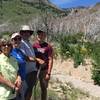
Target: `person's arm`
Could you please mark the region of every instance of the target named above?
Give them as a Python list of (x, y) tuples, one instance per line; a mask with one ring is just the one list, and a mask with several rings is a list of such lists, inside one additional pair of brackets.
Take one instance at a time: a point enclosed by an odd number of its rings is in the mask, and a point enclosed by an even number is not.
[(53, 55), (49, 56), (48, 69), (47, 74), (50, 75), (51, 73), (52, 68), (53, 64), (53, 56), (51, 56)]
[(36, 57), (25, 56), (26, 61), (29, 61), (32, 62), (30, 61), (35, 62), (36, 61)]
[(20, 75), (18, 75), (15, 82), (15, 86), (16, 90), (18, 90), (22, 87), (21, 86), (22, 81)]
[(40, 64), (44, 64), (45, 62), (45, 61), (39, 58), (35, 57), (28, 57), (27, 55), (26, 60), (29, 61), (35, 62), (35, 61), (39, 63)]
[(46, 79), (49, 80), (50, 78), (52, 68), (53, 64), (53, 50), (51, 46), (50, 48), (49, 52), (48, 56), (49, 54), (48, 61), (48, 68), (46, 76)]
[(38, 64), (44, 64), (44, 60), (40, 59), (41, 58), (37, 58), (34, 56), (35, 57), (27, 56), (26, 55), (28, 51), (28, 50), (25, 45), (24, 43), (23, 46), (22, 44), (20, 48), (23, 53), (25, 57), (26, 61), (35, 62), (36, 61), (40, 63)]
[(4, 84), (8, 86), (13, 89), (14, 89), (15, 85), (9, 81), (5, 79), (2, 75), (1, 73), (0, 76), (0, 83)]

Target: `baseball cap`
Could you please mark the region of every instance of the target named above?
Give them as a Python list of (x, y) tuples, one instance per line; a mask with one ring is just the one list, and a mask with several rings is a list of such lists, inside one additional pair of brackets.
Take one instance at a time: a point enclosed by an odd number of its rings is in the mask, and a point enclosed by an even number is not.
[(11, 39), (15, 38), (16, 37), (21, 35), (18, 33), (13, 33), (11, 37)]

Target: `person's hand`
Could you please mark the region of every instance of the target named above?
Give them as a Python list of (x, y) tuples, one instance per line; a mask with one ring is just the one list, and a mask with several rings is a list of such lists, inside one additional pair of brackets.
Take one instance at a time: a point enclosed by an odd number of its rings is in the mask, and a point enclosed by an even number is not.
[(18, 76), (15, 82), (15, 90), (18, 91), (21, 87), (21, 82), (22, 84), (21, 78), (22, 77)]
[(44, 64), (45, 62), (45, 61), (39, 58), (36, 58), (36, 61), (40, 64)]
[(50, 74), (47, 73), (45, 77), (45, 80), (50, 80)]

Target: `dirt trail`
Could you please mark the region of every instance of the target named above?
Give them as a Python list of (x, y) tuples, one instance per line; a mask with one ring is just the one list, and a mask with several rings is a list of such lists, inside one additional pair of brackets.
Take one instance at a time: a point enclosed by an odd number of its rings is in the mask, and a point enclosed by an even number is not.
[[(90, 59), (86, 60), (86, 64), (84, 66), (80, 65), (78, 68), (74, 68), (73, 65), (73, 61), (70, 59), (67, 60), (62, 62), (61, 61), (61, 60), (54, 61), (54, 66), (52, 71), (52, 75), (51, 79), (56, 80), (54, 79), (64, 82), (71, 82), (75, 88), (78, 88), (85, 92), (87, 92), (92, 96), (96, 97), (100, 97), (100, 87), (96, 85), (93, 85), (93, 80), (91, 78), (91, 67), (92, 67)], [(100, 100), (100, 98), (98, 99), (99, 100)]]

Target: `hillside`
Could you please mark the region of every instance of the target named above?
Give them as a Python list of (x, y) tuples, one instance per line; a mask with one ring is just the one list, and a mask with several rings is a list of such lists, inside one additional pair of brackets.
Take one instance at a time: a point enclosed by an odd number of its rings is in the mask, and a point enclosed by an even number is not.
[(94, 40), (98, 38), (99, 41), (100, 33), (100, 4), (98, 3), (93, 7), (87, 7), (89, 8), (81, 7), (67, 9), (63, 9), (63, 10), (58, 8), (54, 5), (52, 4), (47, 0), (2, 0), (1, 4), (0, 5), (0, 32), (6, 32), (6, 31), (10, 32), (19, 30), (20, 25), (24, 24), (28, 24), (32, 26), (35, 32), (38, 29), (42, 29), (46, 31), (48, 34), (55, 33), (65, 33), (63, 34), (72, 33), (76, 33), (81, 32), (85, 33), (86, 36), (84, 37), (88, 37), (90, 39), (94, 39)]
[(50, 4), (49, 6), (46, 2), (41, 2), (41, 6), (38, 2), (34, 2), (37, 0), (33, 0), (35, 1), (31, 3), (30, 1), (32, 0), (2, 0), (2, 2), (0, 2), (0, 32), (9, 31), (13, 31), (19, 29), (20, 26), (18, 25), (25, 24), (32, 24), (34, 23), (29, 23), (33, 20), (39, 20), (38, 16), (39, 18), (41, 11), (42, 10), (46, 9), (47, 12), (49, 9), (50, 13), (55, 14), (60, 14), (62, 11), (59, 9), (58, 9), (54, 6)]

